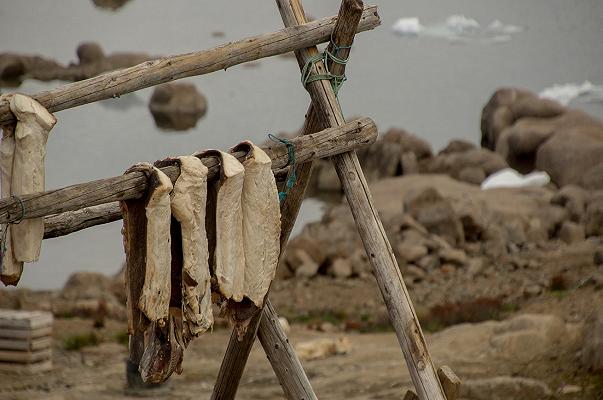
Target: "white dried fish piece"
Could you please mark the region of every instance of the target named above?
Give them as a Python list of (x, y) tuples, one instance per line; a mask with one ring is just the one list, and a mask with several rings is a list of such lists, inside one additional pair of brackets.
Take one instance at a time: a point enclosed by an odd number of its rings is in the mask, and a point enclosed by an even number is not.
[(271, 160), (263, 150), (248, 140), (235, 147), (233, 151), (242, 150), (247, 152), (247, 157), (242, 163), (245, 169), (245, 175), (242, 196), (243, 224), (243, 240), (245, 259), (245, 277), (244, 294), (258, 307), (262, 308), (264, 298), (275, 275), (280, 252), (280, 209), (277, 185), (271, 167)]
[(214, 269), (221, 294), (227, 299), (231, 299), (238, 302), (242, 300), (244, 295), (244, 275), (245, 263), (243, 243), (243, 227), (241, 197), (245, 173), (243, 165), (234, 157), (227, 153), (216, 150), (207, 150), (197, 156), (214, 156), (219, 158), (221, 166), (220, 178), (217, 186), (216, 209), (216, 236), (214, 256)]
[(146, 266), (144, 283), (138, 305), (140, 310), (145, 314), (150, 321), (155, 322), (166, 321), (168, 317), (171, 288), (171, 240), (170, 233), (171, 217), (170, 196), (173, 186), (170, 178), (157, 168), (153, 167), (153, 173), (149, 179), (152, 190), (145, 211), (147, 221), (146, 252)]
[[(0, 144), (0, 168), (2, 173), (1, 180), (2, 198), (11, 197), (11, 180), (14, 157), (15, 144), (14, 131), (14, 125), (7, 125), (2, 128), (2, 141)], [(5, 225), (6, 232), (4, 247), (2, 251), (0, 278), (5, 285), (16, 285), (20, 278), (23, 268), (23, 262), (16, 261), (12, 248), (11, 229), (9, 229), (9, 225)]]
[[(188, 343), (191, 339), (208, 330), (213, 324), (213, 315), (211, 305), (210, 278), (208, 244), (205, 226), (205, 221), (207, 194), (207, 179), (208, 169), (197, 157), (191, 156), (178, 157), (180, 164), (180, 174), (174, 185), (171, 195), (171, 207), (173, 215), (180, 224), (181, 228), (183, 262), (182, 273), (182, 302), (184, 343)], [(204, 301), (207, 297), (210, 301)]]
[[(46, 151), (46, 145), (49, 132), (56, 123), (56, 118), (35, 100), (27, 96), (15, 93), (10, 100), (10, 108), (17, 120), (15, 131), (15, 146), (11, 186), (11, 194), (18, 196), (45, 191), (45, 169), (44, 162)], [(34, 218), (25, 220), (11, 226), (14, 256), (19, 262), (36, 262), (39, 258), (44, 229), (44, 218)]]

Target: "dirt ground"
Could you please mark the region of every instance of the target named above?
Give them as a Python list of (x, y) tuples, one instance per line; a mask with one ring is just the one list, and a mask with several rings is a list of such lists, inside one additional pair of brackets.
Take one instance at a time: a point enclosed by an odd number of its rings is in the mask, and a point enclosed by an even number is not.
[[(94, 329), (90, 319), (57, 319), (55, 323), (53, 354), (54, 370), (50, 373), (33, 377), (0, 375), (0, 399), (37, 399), (64, 400), (88, 398), (93, 399), (127, 399), (136, 397), (125, 392), (125, 360), (128, 355), (124, 340), (125, 323), (110, 320), (103, 329)], [(313, 339), (347, 337), (351, 345), (350, 353), (319, 360), (304, 361), (304, 366), (316, 392), (324, 399), (363, 399), (402, 398), (411, 383), (396, 337), (392, 331), (360, 333), (349, 322), (339, 321), (337, 315), (315, 311), (312, 318), (295, 320), (289, 337), (294, 345)], [(466, 359), (471, 357), (470, 350), (463, 356), (463, 345), (451, 356), (451, 336), (457, 327), (427, 334), (426, 338), (437, 366), (445, 363), (451, 366), (464, 381), (484, 376), (479, 370), (483, 369), (488, 376), (515, 374), (544, 381), (556, 392), (566, 385), (577, 385), (583, 390), (577, 394), (564, 395), (562, 399), (600, 399), (603, 392), (603, 381), (578, 368), (576, 356), (580, 344), (566, 346), (559, 350), (533, 360), (527, 365), (510, 361), (505, 365), (486, 359), (468, 364)], [(183, 375), (173, 377), (161, 392), (149, 394), (150, 398), (192, 399), (209, 398), (230, 333), (228, 328), (220, 327), (192, 343), (185, 354)], [(602, 295), (594, 289), (587, 287), (561, 293), (547, 293), (527, 301), (519, 310), (508, 313), (506, 317), (527, 313), (555, 315), (570, 325), (580, 324), (593, 307), (603, 307)], [(284, 395), (260, 345), (255, 343), (237, 395), (241, 399), (279, 399)], [(367, 307), (380, 307), (376, 285), (356, 281), (331, 283), (328, 297), (343, 299), (353, 294), (367, 295)], [(65, 350), (68, 338), (87, 335), (92, 332), (98, 337), (100, 343), (75, 350)], [(315, 301), (325, 292), (326, 281), (314, 280), (298, 285)], [(274, 290), (273, 301), (278, 310), (301, 305), (304, 300), (282, 302), (289, 290)], [(467, 343), (468, 348), (478, 343)]]

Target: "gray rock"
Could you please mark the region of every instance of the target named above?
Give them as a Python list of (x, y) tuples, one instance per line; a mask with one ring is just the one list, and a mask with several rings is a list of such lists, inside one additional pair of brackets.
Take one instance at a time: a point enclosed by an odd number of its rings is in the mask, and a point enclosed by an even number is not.
[(332, 263), (329, 268), (329, 272), (333, 277), (341, 279), (345, 279), (351, 277), (353, 272), (352, 265), (349, 259), (345, 258), (336, 258)]
[(587, 236), (603, 236), (603, 191), (599, 191), (591, 196), (591, 198), (586, 209), (585, 220), (585, 232)]
[(206, 114), (207, 110), (207, 99), (198, 91), (194, 85), (185, 83), (168, 83), (156, 87), (150, 99), (149, 108), (157, 126), (163, 129), (176, 130), (186, 130), (195, 127), (198, 120)]
[(497, 376), (499, 377), (469, 380), (465, 380), (461, 386), (461, 397), (470, 400), (507, 400), (511, 399), (532, 400), (543, 400), (548, 398), (552, 398), (553, 393), (549, 387), (544, 382), (533, 379), (513, 376)]
[(462, 266), (466, 264), (468, 259), (466, 253), (461, 249), (448, 248), (450, 249), (442, 249), (438, 252), (440, 257), (443, 261), (452, 263), (457, 265)]
[(438, 256), (434, 255), (426, 255), (419, 260), (417, 261), (417, 265), (421, 267), (423, 270), (428, 271), (432, 271), (436, 269), (440, 266), (440, 261)]
[(449, 142), (447, 146), (441, 150), (438, 154), (448, 154), (453, 153), (462, 152), (476, 148), (476, 144), (460, 139), (454, 139)]
[(464, 236), (463, 227), (459, 218), (450, 203), (440, 195), (436, 189), (429, 187), (425, 189), (407, 196), (404, 201), (404, 207), (406, 212), (433, 234), (440, 236), (453, 246), (464, 244)]
[(461, 181), (477, 185), (479, 185), (486, 179), (486, 175), (483, 169), (479, 167), (465, 167), (459, 171), (458, 175), (458, 179)]
[(418, 244), (413, 244), (410, 242), (403, 241), (405, 242), (398, 243), (395, 247), (395, 253), (398, 259), (410, 263), (415, 261), (419, 259), (428, 254), (428, 249), (424, 245)]
[(105, 57), (104, 53), (101, 46), (96, 42), (85, 42), (78, 45), (76, 51), (79, 61), (80, 65), (96, 63), (102, 61)]
[(575, 222), (580, 222), (584, 215), (588, 197), (588, 193), (582, 188), (576, 185), (566, 185), (557, 192), (551, 199), (551, 203), (557, 205), (564, 207), (568, 211), (570, 219)]
[(583, 226), (573, 222), (569, 221), (565, 221), (562, 225), (559, 232), (559, 238), (564, 242), (568, 244), (576, 243), (585, 240), (585, 232)]

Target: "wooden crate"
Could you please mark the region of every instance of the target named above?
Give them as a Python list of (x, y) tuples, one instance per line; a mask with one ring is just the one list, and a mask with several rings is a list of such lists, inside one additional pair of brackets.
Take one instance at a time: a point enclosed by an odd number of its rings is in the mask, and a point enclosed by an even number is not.
[(52, 369), (51, 355), (53, 315), (42, 311), (20, 311), (0, 309), (0, 373), (33, 374), (48, 371)]

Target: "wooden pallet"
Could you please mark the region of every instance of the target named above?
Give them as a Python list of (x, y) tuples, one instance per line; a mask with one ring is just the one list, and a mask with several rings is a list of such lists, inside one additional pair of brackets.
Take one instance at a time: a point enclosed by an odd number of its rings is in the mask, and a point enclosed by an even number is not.
[(0, 372), (15, 374), (34, 374), (52, 370), (51, 354), (53, 317), (51, 313), (40, 311), (28, 311), (6, 310), (0, 309)]

